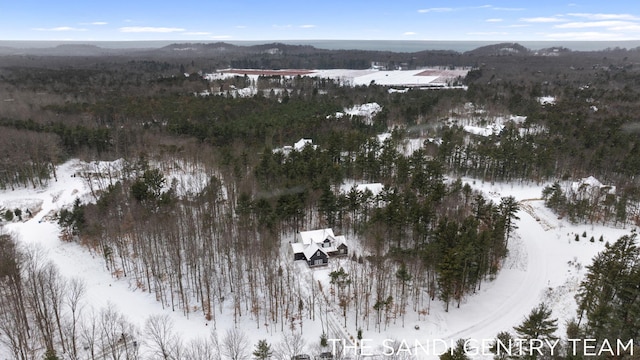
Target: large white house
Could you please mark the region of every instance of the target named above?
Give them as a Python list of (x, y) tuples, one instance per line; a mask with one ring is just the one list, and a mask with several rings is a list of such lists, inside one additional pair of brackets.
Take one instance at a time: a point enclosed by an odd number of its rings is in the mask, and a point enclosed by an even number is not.
[(305, 260), (310, 267), (317, 266), (327, 265), (329, 256), (342, 256), (347, 255), (348, 249), (345, 236), (342, 235), (336, 236), (331, 228), (322, 229), (307, 231), (302, 231), (296, 234), (296, 241), (290, 244), (293, 255), (295, 260)]

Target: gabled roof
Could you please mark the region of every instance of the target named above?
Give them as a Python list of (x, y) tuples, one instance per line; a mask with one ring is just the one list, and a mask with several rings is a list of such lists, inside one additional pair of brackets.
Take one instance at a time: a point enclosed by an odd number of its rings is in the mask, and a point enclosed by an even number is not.
[(314, 243), (311, 244), (304, 249), (304, 254), (306, 259), (308, 260), (319, 250), (326, 256), (328, 256), (327, 253), (314, 242)]
[(616, 187), (611, 185), (606, 185), (602, 184), (599, 180), (592, 176), (588, 176), (590, 177), (584, 178), (577, 182), (573, 182), (571, 185), (571, 189), (575, 192), (583, 191), (588, 192), (593, 192), (596, 188), (600, 190), (605, 190), (607, 194), (616, 194)]
[(312, 145), (313, 141), (311, 139), (307, 139), (301, 138), (300, 140), (295, 143), (294, 144), (293, 146), (296, 151), (301, 151), (304, 147), (308, 145)]
[(299, 232), (299, 236), (300, 242), (306, 245), (309, 245), (313, 243), (322, 243), (325, 239), (329, 238), (330, 240), (334, 240), (335, 236), (331, 228), (326, 228), (328, 229), (323, 229), (307, 231), (303, 231)]
[(348, 246), (346, 244), (346, 239), (345, 237), (341, 235), (342, 236), (336, 236), (331, 242), (331, 246), (329, 247), (323, 247), (323, 251), (324, 250), (329, 253), (337, 252), (340, 245)]
[(301, 243), (291, 243), (291, 248), (294, 254), (301, 253), (303, 253), (305, 248), (305, 245)]

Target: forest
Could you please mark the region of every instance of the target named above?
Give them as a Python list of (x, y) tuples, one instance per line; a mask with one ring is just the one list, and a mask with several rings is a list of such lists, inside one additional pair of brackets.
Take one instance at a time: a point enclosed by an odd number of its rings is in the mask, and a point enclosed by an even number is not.
[[(229, 315), (235, 324), (247, 317), (273, 334), (288, 334), (280, 344), (256, 344), (254, 358), (290, 358), (300, 352), (302, 322), (319, 318), (325, 338), (330, 329), (321, 309), (336, 308), (345, 325), (354, 318), (358, 332), (381, 332), (391, 325), (404, 327), (407, 313), (427, 317), (433, 304), (441, 301), (446, 311), (459, 306), (499, 274), (516, 228), (520, 204), (510, 195), (494, 201), (461, 180), (466, 177), (489, 183), (552, 183), (539, 195), (551, 211), (573, 223), (640, 226), (640, 124), (634, 114), (639, 113), (640, 49), (573, 52), (562, 48), (534, 52), (512, 44), (518, 51), (505, 54), (498, 45), (463, 53), (441, 52), (400, 53), (326, 50), (275, 44), (219, 52), (217, 43), (175, 56), (170, 47), (152, 52), (74, 56), (44, 54), (0, 56), (0, 189), (39, 188), (57, 181), (57, 166), (70, 159), (118, 161), (117, 173), (92, 172), (81, 174), (92, 194), (55, 213), (63, 241), (77, 243), (103, 260), (107, 272), (152, 295), (167, 310), (205, 319), (216, 330)], [(113, 308), (81, 316), (84, 284), (64, 277), (34, 249), (22, 248), (13, 234), (0, 229), (0, 343), (15, 359), (240, 359), (249, 357), (240, 333), (228, 332), (202, 342), (178, 343), (166, 317), (150, 317), (139, 330)], [(580, 313), (566, 331), (600, 339), (637, 339), (640, 334), (639, 256), (635, 233), (610, 244), (591, 264), (576, 299)], [(375, 62), (393, 69), (402, 64), (415, 69), (432, 66), (471, 68), (462, 88), (393, 92), (381, 85), (346, 87), (333, 80), (299, 76), (261, 76), (256, 80), (241, 76), (210, 80), (203, 75), (221, 68), (366, 68)], [(301, 291), (300, 277), (284, 249), (298, 231), (328, 227), (357, 240), (342, 267), (331, 270), (329, 288), (312, 281)], [(515, 331), (520, 336), (551, 337), (553, 323), (547, 321), (550, 315), (542, 303)], [(506, 122), (501, 130), (485, 137), (464, 130), (470, 119), (484, 127), (496, 118), (516, 115), (527, 120)], [(332, 116), (350, 106), (375, 102), (383, 108), (370, 122), (360, 116)], [(594, 175), (609, 186), (595, 194), (560, 184)], [(379, 194), (352, 188), (340, 192), (344, 183), (375, 183), (385, 186)], [(1, 226), (23, 219), (21, 209), (1, 208)], [(313, 145), (288, 153), (277, 150), (302, 138), (313, 138)], [(234, 95), (233, 90), (253, 86), (263, 91), (248, 97)], [(422, 146), (414, 151), (402, 150), (407, 139), (422, 138)], [(152, 356), (139, 352), (136, 343), (143, 338)], [(540, 97), (554, 95), (554, 104), (541, 104)], [(189, 175), (178, 181), (175, 173)]]

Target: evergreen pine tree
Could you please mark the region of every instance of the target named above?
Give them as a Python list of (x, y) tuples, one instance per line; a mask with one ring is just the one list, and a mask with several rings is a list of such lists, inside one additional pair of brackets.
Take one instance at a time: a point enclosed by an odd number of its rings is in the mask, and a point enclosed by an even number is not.
[(440, 360), (469, 360), (470, 358), (467, 353), (467, 350), (465, 346), (466, 339), (457, 339), (455, 347), (445, 352), (439, 356)]
[(269, 359), (272, 355), (273, 352), (271, 348), (270, 344), (267, 343), (266, 339), (262, 339), (264, 340), (259, 340), (255, 347), (253, 354), (254, 357), (259, 360), (264, 360)]
[(625, 340), (636, 338), (640, 335), (640, 251), (635, 242), (637, 234), (633, 231), (632, 234), (623, 236), (612, 245), (605, 245), (605, 249), (595, 257), (591, 265), (587, 267), (587, 273), (580, 287), (576, 296), (578, 307), (578, 324), (582, 324), (585, 319), (584, 328), (587, 336), (598, 339), (607, 339), (614, 342), (618, 339)]
[(46, 351), (44, 358), (44, 360), (58, 360), (61, 359), (57, 356), (55, 351), (51, 349), (50, 349)]
[(537, 351), (530, 350), (527, 344), (531, 339), (546, 340), (550, 341), (558, 339), (553, 333), (558, 329), (557, 319), (551, 319), (552, 311), (545, 303), (540, 303), (537, 307), (533, 309), (520, 325), (513, 327), (520, 339), (528, 340), (524, 344), (523, 349), (527, 356), (534, 359), (539, 355)]
[(514, 221), (520, 219), (516, 214), (519, 210), (519, 205), (514, 196), (509, 196), (507, 197), (503, 197), (499, 206), (500, 213), (504, 219), (505, 235), (505, 242), (507, 245), (511, 232), (517, 228)]
[(408, 271), (404, 262), (402, 262), (396, 273), (396, 278), (401, 281), (402, 285), (402, 295), (404, 295), (405, 291), (405, 287), (406, 283), (410, 281), (412, 278), (411, 274)]
[[(585, 335), (578, 324), (577, 320), (572, 318), (565, 323), (566, 329), (566, 339), (584, 339)], [(578, 351), (575, 351), (575, 355), (573, 349), (574, 345), (567, 343), (565, 345), (567, 350), (565, 353), (565, 360), (580, 360), (584, 358), (584, 355)]]
[(512, 352), (511, 347), (514, 342), (514, 338), (509, 332), (503, 331), (497, 334), (495, 342), (491, 345), (490, 350), (494, 355), (494, 360), (506, 360), (511, 358), (510, 352)]

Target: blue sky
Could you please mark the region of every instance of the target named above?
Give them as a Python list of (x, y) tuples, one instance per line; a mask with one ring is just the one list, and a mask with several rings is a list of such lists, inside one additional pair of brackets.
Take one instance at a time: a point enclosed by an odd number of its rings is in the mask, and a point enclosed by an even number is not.
[(153, 40), (204, 41), (289, 40), (474, 40), (500, 41), (575, 40), (611, 41), (640, 39), (640, 3), (635, 0), (617, 1), (588, 0), (568, 1), (559, 0), (517, 1), (421, 1), (299, 0), (295, 1), (241, 0), (216, 1), (116, 0), (104, 1), (34, 0), (0, 0), (0, 40), (68, 40), (91, 41)]

